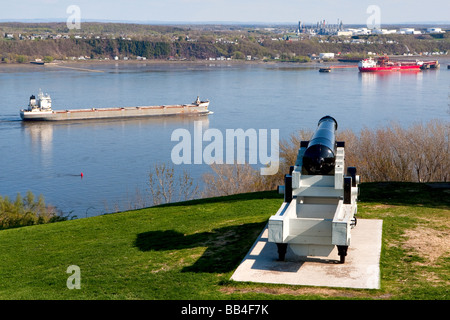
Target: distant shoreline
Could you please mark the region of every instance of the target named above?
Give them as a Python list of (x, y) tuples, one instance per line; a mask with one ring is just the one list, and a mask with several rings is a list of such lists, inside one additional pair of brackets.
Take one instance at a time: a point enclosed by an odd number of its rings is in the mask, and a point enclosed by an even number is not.
[(242, 60), (173, 60), (151, 59), (145, 60), (73, 60), (55, 61), (41, 65), (39, 64), (34, 64), (30, 62), (22, 63), (13, 62), (7, 63), (0, 63), (0, 67), (15, 66), (20, 66), (43, 67), (47, 66), (70, 65), (107, 65), (120, 64), (124, 65), (129, 64), (224, 64), (222, 65), (231, 64), (250, 64), (273, 63), (279, 63), (274, 61), (250, 60), (252, 61)]
[[(12, 67), (27, 67), (34, 68), (66, 66), (70, 67), (81, 66), (122, 65), (203, 65), (257, 65), (261, 64), (274, 65), (284, 65), (282, 64), (301, 66), (317, 66), (333, 64), (350, 63), (348, 62), (342, 62), (337, 60), (325, 61), (294, 62), (286, 61), (279, 61), (273, 60), (269, 61), (259, 60), (207, 60), (176, 60), (158, 59), (136, 60), (65, 60), (55, 61), (41, 65), (39, 64), (34, 64), (30, 62), (22, 63), (13, 62), (9, 63), (0, 63), (0, 69)], [(450, 63), (450, 55), (422, 56), (407, 56), (399, 55), (397, 56), (390, 56), (394, 58), (412, 59), (433, 60), (441, 60), (440, 63), (446, 64)]]

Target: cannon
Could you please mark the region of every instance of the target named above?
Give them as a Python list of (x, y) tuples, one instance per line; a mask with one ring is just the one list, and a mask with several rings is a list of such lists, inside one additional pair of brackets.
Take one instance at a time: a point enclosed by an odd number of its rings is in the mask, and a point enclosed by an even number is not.
[(319, 120), (316, 130), (309, 141), (301, 141), (295, 165), (291, 166), (289, 172), (284, 178), (284, 185), (278, 187), (278, 191), (284, 195), (284, 200), (277, 213), (269, 218), (268, 227), (268, 241), (276, 244), (278, 249), (278, 260), (284, 261), (288, 248), (297, 256), (328, 256), (336, 247), (340, 263), (344, 263), (351, 240), (351, 229), (357, 225), (357, 199), (359, 191), (358, 186), (360, 179), (355, 167), (347, 167), (345, 174), (345, 142), (336, 140), (337, 121), (332, 116), (324, 116)]
[(321, 175), (329, 174), (334, 169), (336, 156), (335, 157), (336, 149), (335, 132), (337, 129), (337, 123), (335, 119), (330, 116), (325, 116), (319, 120), (318, 126), (311, 140), (310, 140), (303, 156), (303, 166), (308, 173), (309, 174), (323, 174)]

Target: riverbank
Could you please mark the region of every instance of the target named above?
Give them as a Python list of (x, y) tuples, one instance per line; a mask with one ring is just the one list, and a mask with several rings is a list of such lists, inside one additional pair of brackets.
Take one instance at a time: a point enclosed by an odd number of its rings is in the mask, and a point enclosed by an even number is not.
[[(225, 60), (170, 60), (166, 59), (128, 60), (117, 60), (89, 59), (84, 60), (59, 60), (43, 64), (25, 63), (19, 63), (15, 62), (7, 63), (0, 63), (0, 68), (17, 67), (26, 67), (35, 68), (50, 67), (67, 66), (71, 67), (78, 66), (125, 65), (216, 65), (221, 66), (258, 65), (262, 64), (273, 65), (289, 65), (313, 67), (315, 66), (335, 64), (355, 64), (358, 62), (353, 62), (339, 61), (338, 59), (326, 60), (314, 60), (306, 62), (298, 62), (274, 60), (243, 60), (239, 59)], [(428, 56), (416, 55), (412, 56), (396, 55), (389, 55), (391, 59), (413, 60), (417, 59), (426, 61), (431, 60), (439, 60), (439, 62), (445, 64), (450, 63), (450, 56), (446, 55), (438, 55)]]
[(293, 62), (267, 61), (257, 60), (248, 61), (242, 60), (232, 60), (224, 61), (218, 60), (214, 61), (206, 60), (175, 60), (153, 59), (144, 61), (132, 60), (121, 60), (117, 61), (113, 60), (91, 60), (71, 61), (67, 60), (63, 61), (57, 61), (40, 65), (29, 63), (11, 63), (5, 64), (0, 63), (0, 72), (5, 71), (20, 70), (39, 70), (52, 68), (56, 69), (61, 68), (90, 72), (104, 72), (100, 69), (117, 66), (119, 67), (132, 66), (141, 66), (146, 67), (157, 66), (190, 67), (188, 66), (197, 67), (205, 66), (208, 67), (234, 67), (254, 65), (283, 66), (294, 66), (300, 68), (309, 68), (318, 67), (321, 63), (315, 62), (297, 63)]
[(106, 60), (90, 59), (88, 60), (61, 60), (43, 64), (23, 63), (0, 63), (0, 68), (18, 67), (31, 68), (56, 67), (61, 66), (68, 66), (73, 67), (80, 66), (95, 66), (126, 65), (206, 65), (214, 64), (219, 65), (243, 65), (254, 64), (277, 63), (257, 60), (250, 61), (240, 60), (234, 60), (222, 61), (218, 60), (214, 61), (206, 60), (175, 60), (159, 59), (137, 60)]

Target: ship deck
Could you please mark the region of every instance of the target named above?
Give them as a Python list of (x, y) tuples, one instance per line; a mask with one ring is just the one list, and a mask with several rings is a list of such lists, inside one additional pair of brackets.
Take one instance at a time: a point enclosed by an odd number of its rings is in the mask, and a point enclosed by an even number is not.
[(197, 104), (175, 105), (148, 106), (126, 107), (104, 108), (76, 109), (37, 111), (21, 111), (21, 117), (23, 120), (46, 121), (75, 120), (101, 119), (114, 118), (129, 118), (144, 117), (159, 116), (180, 115), (203, 114), (209, 113), (208, 108), (210, 102), (203, 102), (198, 105)]
[(82, 112), (99, 112), (116, 111), (120, 111), (125, 110), (123, 111), (142, 110), (160, 110), (168, 108), (195, 108), (204, 107), (208, 105), (162, 105), (160, 106), (147, 106), (125, 107), (102, 108), (79, 109), (54, 110), (52, 111), (55, 113), (65, 113), (69, 112), (73, 113)]

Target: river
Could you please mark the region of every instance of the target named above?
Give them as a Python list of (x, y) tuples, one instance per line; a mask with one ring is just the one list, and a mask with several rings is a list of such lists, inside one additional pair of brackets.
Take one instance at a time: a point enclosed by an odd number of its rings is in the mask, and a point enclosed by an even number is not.
[[(129, 208), (138, 194), (146, 196), (148, 174), (155, 163), (171, 163), (171, 152), (177, 142), (170, 139), (176, 129), (184, 129), (193, 134), (199, 120), (203, 130), (216, 129), (224, 135), (227, 129), (267, 129), (270, 136), (270, 129), (278, 130), (280, 139), (287, 139), (290, 134), (300, 129), (314, 129), (319, 119), (325, 115), (332, 115), (339, 124), (338, 130), (351, 129), (356, 132), (365, 127), (374, 128), (388, 125), (392, 120), (405, 126), (434, 119), (449, 120), (449, 96), (450, 72), (447, 68), (448, 59), (440, 59), (442, 69), (417, 72), (400, 72), (371, 74), (358, 72), (357, 68), (336, 69), (329, 73), (318, 73), (318, 65), (255, 63), (105, 63), (71, 64), (71, 68), (52, 66), (0, 66), (0, 179), (0, 194), (14, 199), (18, 192), (24, 195), (29, 190), (37, 195), (42, 194), (46, 201), (64, 212), (80, 218)], [(137, 106), (142, 105), (181, 104), (193, 102), (198, 97), (210, 100), (210, 110), (215, 113), (205, 117), (176, 117), (133, 120), (80, 121), (49, 123), (25, 123), (20, 120), (19, 110), (27, 106), (30, 95), (38, 93), (39, 89), (51, 96), (53, 109), (64, 109)], [(175, 166), (177, 170), (183, 167), (199, 182), (203, 173), (210, 170), (206, 163)]]

